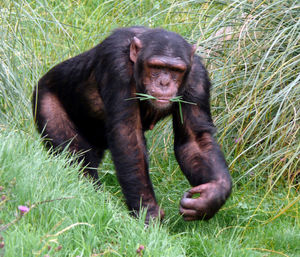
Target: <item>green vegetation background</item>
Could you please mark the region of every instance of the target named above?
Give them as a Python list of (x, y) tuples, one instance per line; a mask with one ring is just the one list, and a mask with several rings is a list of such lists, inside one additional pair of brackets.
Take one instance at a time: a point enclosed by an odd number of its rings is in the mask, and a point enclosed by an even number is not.
[[(300, 35), (299, 2), (291, 0), (193, 1), (135, 1), (131, 0), (115, 1), (73, 1), (27, 0), (11, 1), (5, 0), (0, 2), (0, 176), (0, 256), (300, 256), (299, 201), (299, 166), (300, 146), (299, 137), (300, 87)], [(190, 42), (199, 45), (197, 53), (203, 57), (213, 82), (212, 97), (212, 112), (218, 131), (216, 136), (224, 151), (234, 182), (232, 195), (226, 204), (214, 218), (207, 222), (184, 222), (178, 213), (179, 200), (184, 192), (190, 187), (180, 171), (173, 154), (171, 117), (163, 121), (147, 134), (151, 165), (150, 172), (159, 202), (166, 211), (166, 221), (144, 228), (143, 217), (136, 219), (129, 216), (108, 153), (98, 171), (104, 186), (100, 192), (96, 192), (88, 181), (78, 178), (80, 167), (76, 165), (71, 166), (67, 153), (60, 156), (53, 156), (44, 149), (33, 122), (30, 100), (33, 87), (44, 73), (59, 62), (87, 50), (108, 36), (112, 29), (131, 25), (143, 25), (151, 27), (160, 27), (180, 33)], [(18, 205), (27, 205), (31, 210), (22, 216), (18, 209)]]

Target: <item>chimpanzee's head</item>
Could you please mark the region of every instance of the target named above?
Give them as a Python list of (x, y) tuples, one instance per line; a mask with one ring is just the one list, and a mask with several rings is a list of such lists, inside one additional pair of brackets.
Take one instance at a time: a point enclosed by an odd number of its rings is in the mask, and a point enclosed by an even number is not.
[(131, 42), (130, 49), (130, 58), (134, 65), (134, 75), (137, 86), (137, 91), (143, 93), (153, 96), (157, 99), (150, 101), (153, 106), (158, 109), (168, 109), (172, 104), (171, 99), (177, 96), (178, 90), (184, 83), (187, 75), (191, 67), (194, 53), (196, 48), (177, 34), (160, 29), (155, 29), (144, 33), (138, 37), (134, 37)]

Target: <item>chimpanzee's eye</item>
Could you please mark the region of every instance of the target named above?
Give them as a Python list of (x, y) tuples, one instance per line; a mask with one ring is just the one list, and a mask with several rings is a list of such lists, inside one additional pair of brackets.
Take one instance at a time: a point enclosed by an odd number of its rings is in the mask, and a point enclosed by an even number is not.
[(172, 80), (177, 81), (179, 80), (180, 74), (177, 73), (179, 72), (172, 72), (171, 74)]
[(151, 76), (152, 77), (158, 77), (160, 72), (159, 70), (153, 70), (150, 72)]

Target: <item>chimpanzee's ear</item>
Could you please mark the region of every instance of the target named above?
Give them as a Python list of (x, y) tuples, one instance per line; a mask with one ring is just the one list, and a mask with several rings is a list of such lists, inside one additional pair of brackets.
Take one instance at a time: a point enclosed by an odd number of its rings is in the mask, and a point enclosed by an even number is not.
[(193, 44), (192, 47), (192, 55), (194, 55), (197, 49), (197, 45), (195, 44)]
[(192, 44), (191, 57), (191, 61), (193, 61), (193, 58), (195, 53), (197, 49), (197, 45), (195, 43), (193, 46)]
[(135, 63), (137, 60), (138, 53), (142, 47), (142, 44), (141, 40), (136, 37), (133, 37), (133, 38), (131, 42), (130, 49), (130, 60)]

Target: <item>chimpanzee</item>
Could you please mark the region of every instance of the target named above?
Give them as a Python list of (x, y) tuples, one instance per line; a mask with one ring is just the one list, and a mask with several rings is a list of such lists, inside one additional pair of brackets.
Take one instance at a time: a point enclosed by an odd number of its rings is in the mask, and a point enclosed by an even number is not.
[[(137, 26), (116, 30), (101, 43), (90, 50), (56, 65), (41, 78), (33, 94), (33, 113), (39, 131), (45, 139), (46, 145), (59, 149), (66, 147), (72, 152), (80, 153), (79, 158), (85, 167), (84, 173), (99, 184), (97, 170), (105, 150), (109, 148), (116, 169), (118, 180), (124, 193), (129, 210), (137, 216), (142, 208), (147, 209), (146, 222), (151, 218), (164, 218), (164, 212), (158, 205), (148, 171), (148, 157), (144, 132), (153, 128), (158, 121), (170, 114), (173, 116), (174, 142), (175, 156), (184, 174), (193, 188), (185, 193), (180, 203), (180, 212), (185, 220), (209, 219), (219, 210), (231, 193), (231, 180), (223, 154), (213, 136), (215, 130), (211, 116), (209, 99), (210, 81), (199, 56), (195, 54), (196, 47), (191, 45), (178, 34), (161, 29), (153, 29)], [(144, 101), (139, 101), (139, 93), (150, 97)], [(173, 101), (176, 97), (183, 101)], [(192, 195), (201, 193), (197, 198)]]

